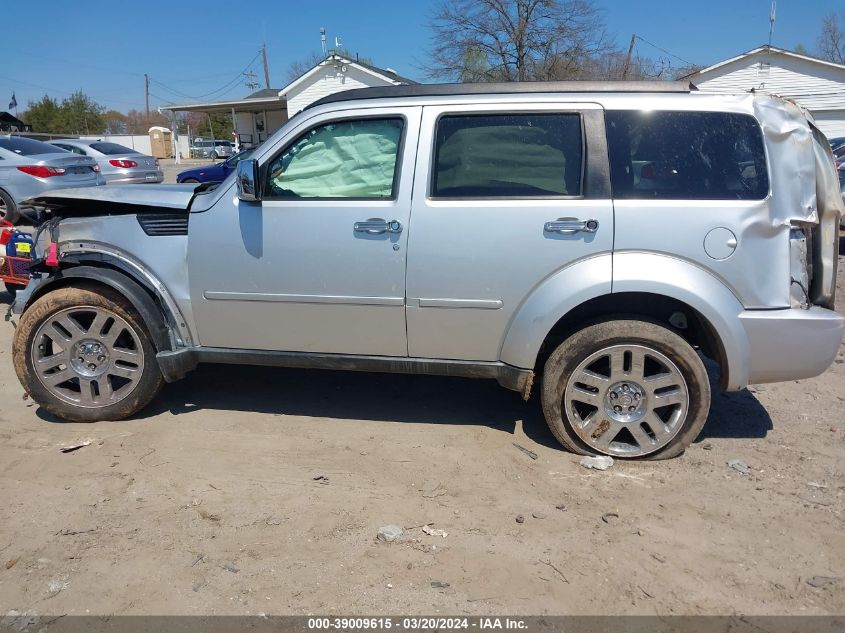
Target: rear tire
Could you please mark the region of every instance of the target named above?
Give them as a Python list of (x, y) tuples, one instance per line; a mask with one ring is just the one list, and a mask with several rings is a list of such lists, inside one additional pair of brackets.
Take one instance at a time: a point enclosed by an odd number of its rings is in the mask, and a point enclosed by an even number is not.
[(192, 178), (187, 178), (182, 181), (183, 184), (198, 184), (200, 181), (196, 179)]
[(2, 219), (15, 224), (20, 220), (20, 214), (17, 205), (10, 195), (4, 191), (0, 189), (0, 219)]
[(111, 290), (68, 287), (52, 291), (35, 301), (23, 314), (14, 335), (12, 350), (15, 369), (20, 381), (33, 400), (57, 417), (70, 421), (87, 422), (124, 419), (135, 414), (148, 405), (162, 387), (163, 381), (156, 359), (156, 352), (144, 322), (124, 297)]
[(664, 459), (679, 456), (699, 434), (707, 418), (710, 404), (710, 386), (707, 373), (701, 358), (685, 340), (665, 327), (651, 322), (635, 320), (614, 320), (586, 327), (569, 337), (551, 355), (545, 365), (542, 390), (542, 404), (545, 417), (551, 431), (566, 449), (584, 455), (608, 455), (615, 458)]

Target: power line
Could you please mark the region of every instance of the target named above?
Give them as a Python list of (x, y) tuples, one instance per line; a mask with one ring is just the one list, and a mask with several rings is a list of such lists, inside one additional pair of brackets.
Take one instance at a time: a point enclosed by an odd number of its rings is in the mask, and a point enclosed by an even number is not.
[(188, 99), (200, 100), (219, 93), (224, 93), (234, 89), (236, 83), (241, 81), (243, 75), (250, 70), (257, 60), (262, 55), (260, 50), (241, 72), (237, 74), (234, 78), (219, 88), (210, 92), (200, 95), (189, 95), (174, 89), (155, 79), (151, 79), (152, 82), (169, 92), (181, 97)]
[[(14, 83), (25, 85), (44, 90), (48, 93), (57, 93), (65, 95), (72, 96), (78, 91), (71, 92), (57, 89), (53, 87), (49, 87), (5, 76), (0, 76), (0, 78)], [(113, 98), (103, 95), (84, 94), (94, 99), (122, 103), (140, 107), (143, 105), (136, 102), (132, 102), (120, 99)]]
[(691, 62), (680, 57), (653, 43), (648, 40), (637, 34), (635, 37), (645, 43), (662, 52), (683, 62), (689, 66), (696, 65)]

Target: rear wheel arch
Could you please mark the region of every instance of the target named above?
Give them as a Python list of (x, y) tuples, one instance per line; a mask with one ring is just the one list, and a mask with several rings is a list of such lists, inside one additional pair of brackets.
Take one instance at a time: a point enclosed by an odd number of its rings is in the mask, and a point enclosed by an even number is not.
[(535, 370), (541, 369), (550, 355), (559, 344), (577, 332), (591, 325), (622, 318), (638, 319), (653, 322), (668, 328), (683, 338), (692, 346), (701, 348), (703, 353), (719, 365), (722, 388), (726, 388), (729, 369), (725, 344), (717, 330), (703, 314), (685, 302), (670, 296), (645, 292), (623, 292), (598, 296), (582, 303), (568, 312), (559, 319), (547, 334), (537, 356)]

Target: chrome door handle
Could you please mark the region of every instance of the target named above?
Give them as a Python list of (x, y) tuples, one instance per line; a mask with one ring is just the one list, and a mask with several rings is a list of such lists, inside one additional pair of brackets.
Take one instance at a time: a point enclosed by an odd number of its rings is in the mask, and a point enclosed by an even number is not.
[(596, 219), (591, 219), (584, 221), (571, 217), (558, 218), (556, 221), (545, 222), (544, 226), (544, 232), (554, 232), (562, 234), (573, 234), (578, 232), (595, 233), (599, 227), (599, 223)]
[(403, 228), (401, 223), (397, 220), (393, 220), (387, 221), (381, 218), (370, 218), (367, 220), (354, 223), (354, 231), (361, 232), (374, 235), (388, 233), (401, 233)]

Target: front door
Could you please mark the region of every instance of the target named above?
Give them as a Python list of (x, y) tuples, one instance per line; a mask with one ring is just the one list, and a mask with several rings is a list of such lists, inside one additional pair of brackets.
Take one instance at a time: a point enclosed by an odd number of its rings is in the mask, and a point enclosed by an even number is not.
[(414, 158), (422, 108), (400, 107), (377, 110), (348, 110), (341, 115), (305, 117), (267, 150), (255, 152), (261, 168), (262, 201), (248, 202), (238, 199), (234, 184), (208, 212), (192, 214), (189, 241), (191, 296), (200, 344), (207, 347), (398, 356), (407, 356), (405, 317), (405, 268)]

